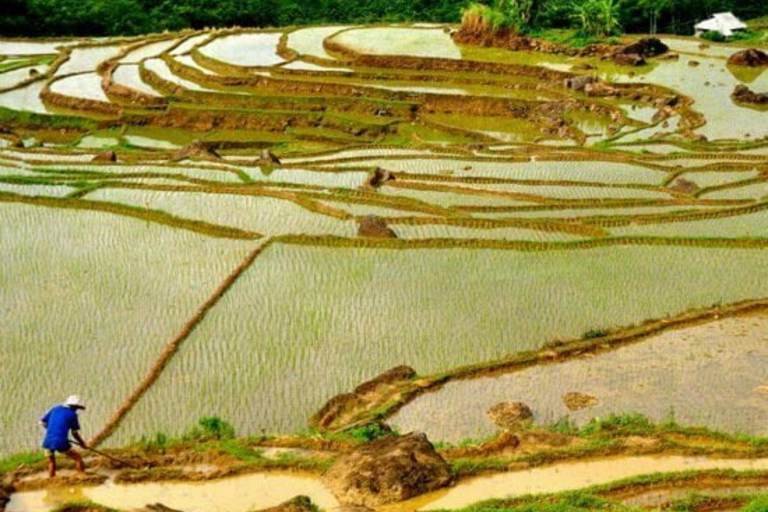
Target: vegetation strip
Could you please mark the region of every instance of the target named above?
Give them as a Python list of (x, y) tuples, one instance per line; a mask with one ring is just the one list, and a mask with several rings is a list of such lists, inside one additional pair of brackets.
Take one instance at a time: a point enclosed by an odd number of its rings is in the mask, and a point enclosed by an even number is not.
[(219, 238), (226, 238), (246, 240), (255, 240), (261, 238), (261, 234), (236, 228), (216, 225), (197, 220), (185, 219), (168, 214), (164, 212), (114, 203), (84, 200), (73, 198), (63, 198), (32, 196), (26, 196), (13, 193), (0, 191), (0, 202), (11, 203), (20, 203), (46, 207), (98, 211), (116, 214), (165, 225)]

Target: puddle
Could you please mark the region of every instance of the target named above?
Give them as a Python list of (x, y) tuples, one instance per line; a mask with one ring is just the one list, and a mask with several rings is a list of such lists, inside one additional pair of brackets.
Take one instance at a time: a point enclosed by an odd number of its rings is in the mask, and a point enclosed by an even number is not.
[(758, 486), (737, 486), (714, 489), (702, 489), (697, 487), (665, 489), (658, 489), (645, 492), (622, 501), (625, 505), (637, 507), (659, 507), (674, 500), (683, 499), (693, 493), (701, 495), (726, 497), (738, 494), (754, 494), (765, 492), (766, 488)]
[(350, 28), (349, 26), (329, 26), (327, 27), (313, 27), (300, 29), (290, 33), (288, 37), (287, 46), (302, 55), (308, 55), (321, 58), (330, 59), (334, 58), (326, 52), (323, 46), (323, 41), (327, 38), (343, 30)]
[[(482, 500), (519, 496), (527, 494), (550, 493), (572, 490), (651, 473), (715, 469), (758, 470), (768, 469), (768, 459), (743, 460), (739, 459), (712, 459), (700, 457), (663, 456), (661, 457), (625, 457), (555, 465), (523, 471), (511, 472), (473, 479), (455, 487), (420, 509), (425, 510), (454, 509), (464, 507)], [(409, 508), (400, 506), (401, 511)]]
[(138, 509), (150, 503), (161, 503), (169, 507), (187, 512), (246, 512), (275, 506), (298, 495), (307, 495), (321, 508), (330, 508), (338, 506), (338, 502), (317, 477), (292, 474), (271, 473), (250, 475), (200, 483), (150, 483), (125, 485), (109, 484), (93, 487), (70, 487), (13, 494), (5, 512), (45, 512), (58, 505), (66, 502), (90, 500), (102, 505), (123, 510)]
[[(684, 54), (677, 61), (663, 61), (641, 77), (643, 82), (658, 84), (675, 90), (694, 99), (693, 109), (703, 114), (708, 124), (695, 131), (711, 139), (739, 139), (758, 138), (768, 134), (765, 112), (737, 105), (731, 100), (730, 95), (735, 87), (743, 82), (729, 71), (722, 57)], [(754, 90), (761, 91), (768, 88), (768, 74), (764, 73), (758, 77), (744, 77), (752, 80), (750, 87)], [(603, 73), (603, 78), (609, 78), (617, 82), (638, 82), (638, 77), (631, 77), (625, 74), (617, 74), (610, 77)], [(734, 116), (738, 116), (739, 122), (733, 123)], [(691, 65), (693, 61), (699, 62), (698, 66)]]

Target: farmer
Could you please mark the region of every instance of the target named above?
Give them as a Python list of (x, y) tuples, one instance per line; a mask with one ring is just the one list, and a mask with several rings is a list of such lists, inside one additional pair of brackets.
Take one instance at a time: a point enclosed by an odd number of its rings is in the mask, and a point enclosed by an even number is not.
[(46, 435), (42, 445), (46, 451), (48, 460), (49, 477), (53, 478), (56, 474), (56, 463), (55, 452), (62, 452), (74, 461), (78, 472), (84, 473), (85, 469), (82, 456), (73, 449), (69, 437), (70, 432), (78, 444), (87, 449), (87, 446), (79, 434), (80, 427), (76, 411), (85, 408), (79, 396), (73, 395), (68, 397), (64, 404), (55, 406), (42, 417), (40, 422), (46, 430)]

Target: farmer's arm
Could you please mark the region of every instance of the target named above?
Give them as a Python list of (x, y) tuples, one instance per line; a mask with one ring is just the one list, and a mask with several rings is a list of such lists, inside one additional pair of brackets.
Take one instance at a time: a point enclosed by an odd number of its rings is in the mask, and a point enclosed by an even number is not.
[(40, 422), (39, 422), (42, 427), (47, 429), (48, 422), (50, 414), (50, 411), (44, 415), (40, 420)]
[(70, 424), (70, 428), (73, 436), (76, 442), (82, 447), (87, 448), (87, 443), (83, 439), (80, 434), (80, 426), (78, 416), (73, 414), (72, 421)]
[(81, 447), (86, 448), (87, 448), (87, 444), (80, 435), (79, 430), (72, 430), (72, 435), (75, 440)]

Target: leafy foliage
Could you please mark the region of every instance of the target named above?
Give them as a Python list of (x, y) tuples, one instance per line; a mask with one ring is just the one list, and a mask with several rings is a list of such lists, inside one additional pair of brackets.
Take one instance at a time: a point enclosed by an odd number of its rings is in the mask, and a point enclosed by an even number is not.
[(584, 34), (592, 36), (601, 37), (616, 35), (620, 29), (620, 24), (618, 14), (618, 4), (613, 0), (585, 0), (574, 5), (574, 18), (579, 22), (581, 30)]
[(193, 429), (184, 437), (197, 440), (209, 440), (214, 439), (216, 440), (231, 439), (235, 438), (235, 429), (230, 423), (215, 416), (203, 417), (199, 420), (198, 426)]
[[(93, 36), (141, 34), (188, 28), (223, 27), (236, 25), (254, 27), (282, 26), (324, 23), (351, 23), (413, 21), (459, 22), (464, 8), (471, 7), (469, 0), (221, 0), (214, 2), (205, 0), (2, 0), (3, 14), (0, 18), (0, 36)], [(768, 15), (768, 4), (763, 0), (615, 0), (612, 4), (618, 25), (631, 32), (657, 31), (690, 34), (694, 24), (714, 12), (731, 11), (745, 19)], [(537, 28), (571, 28), (572, 5), (562, 0), (496, 0), (491, 7), (502, 16), (488, 12), (497, 26), (513, 27), (524, 32)], [(603, 0), (586, 0), (583, 4), (586, 14), (593, 15), (606, 6)], [(605, 33), (608, 20), (604, 17), (596, 27)]]

